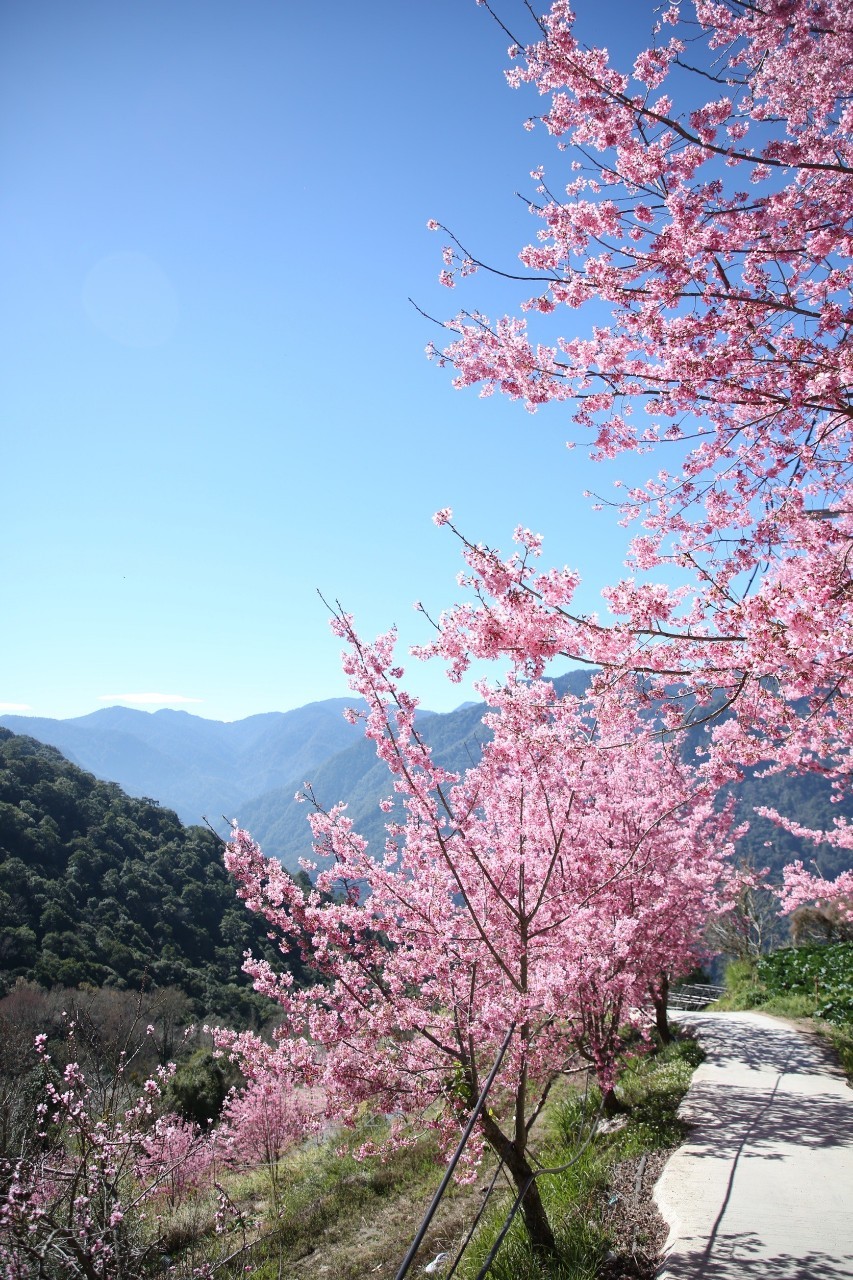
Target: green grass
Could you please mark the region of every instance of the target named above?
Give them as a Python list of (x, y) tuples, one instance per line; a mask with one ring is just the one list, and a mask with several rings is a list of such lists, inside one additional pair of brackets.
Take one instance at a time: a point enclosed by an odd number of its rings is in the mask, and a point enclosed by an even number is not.
[(241, 1217), (232, 1220), (226, 1238), (212, 1235), (212, 1211), (207, 1215), (206, 1240), (195, 1239), (189, 1252), (197, 1265), (200, 1254), (217, 1261), (225, 1254), (238, 1251), (245, 1237), (247, 1246), (232, 1263), (217, 1270), (217, 1277), (244, 1278), (248, 1266), (255, 1280), (279, 1280), (282, 1261), (293, 1262), (312, 1253), (326, 1239), (363, 1217), (369, 1220), (381, 1202), (395, 1196), (425, 1197), (433, 1190), (440, 1172), (433, 1135), (420, 1138), (413, 1146), (392, 1152), (384, 1162), (377, 1157), (358, 1162), (352, 1153), (368, 1139), (378, 1143), (387, 1135), (387, 1121), (367, 1117), (354, 1132), (341, 1134), (338, 1139), (309, 1144), (286, 1157), (284, 1164), (282, 1206), (276, 1217), (270, 1198), (268, 1175), (262, 1170), (227, 1175), (222, 1181), (234, 1203), (239, 1206)]
[(430, 1142), (395, 1152), (384, 1164), (375, 1158), (359, 1163), (351, 1153), (357, 1142), (345, 1142), (343, 1150), (327, 1143), (301, 1153), (289, 1176), (284, 1208), (275, 1233), (276, 1252), (280, 1249), (291, 1257), (309, 1251), (323, 1232), (343, 1218), (362, 1213), (368, 1214), (377, 1201), (391, 1194), (412, 1193), (430, 1185), (436, 1176), (434, 1145)]
[(615, 1134), (610, 1153), (618, 1160), (628, 1159), (642, 1154), (679, 1145), (684, 1139), (686, 1130), (676, 1113), (695, 1069), (703, 1059), (703, 1052), (694, 1040), (680, 1039), (661, 1049), (656, 1055), (638, 1057), (628, 1064), (622, 1073), (618, 1091), (621, 1098), (630, 1108), (627, 1127)]
[[(366, 1139), (382, 1142), (388, 1123), (366, 1117), (356, 1132), (307, 1146), (287, 1158), (281, 1211), (275, 1216), (264, 1172), (228, 1174), (224, 1183), (240, 1209), (243, 1217), (224, 1237), (211, 1234), (211, 1210), (201, 1214), (200, 1232), (183, 1257), (195, 1265), (234, 1252), (234, 1261), (216, 1272), (224, 1280), (236, 1280), (249, 1272), (257, 1280), (279, 1280), (281, 1269), (315, 1253), (320, 1266), (328, 1249), (344, 1249), (338, 1269), (349, 1277), (364, 1274), (357, 1257), (357, 1240), (350, 1257), (347, 1233), (358, 1223), (376, 1221), (387, 1203), (427, 1203), (441, 1175), (434, 1140), (429, 1135), (382, 1161), (375, 1157), (359, 1163), (352, 1154)], [(536, 1160), (544, 1167), (569, 1166), (540, 1179), (540, 1192), (558, 1244), (558, 1255), (545, 1261), (533, 1254), (519, 1213), (490, 1269), (491, 1280), (594, 1280), (611, 1245), (603, 1221), (610, 1167), (640, 1154), (678, 1145), (685, 1136), (675, 1111), (701, 1055), (692, 1041), (678, 1041), (657, 1052), (630, 1057), (621, 1074), (616, 1092), (627, 1109), (625, 1126), (589, 1140), (590, 1123), (599, 1110), (600, 1096), (592, 1090), (587, 1097), (573, 1092), (552, 1101), (540, 1121)], [(459, 1280), (473, 1280), (486, 1258), (504, 1222), (515, 1193), (504, 1185), (495, 1195), (458, 1272)]]
[[(536, 1257), (531, 1249), (521, 1215), (517, 1214), (489, 1272), (490, 1280), (566, 1280), (594, 1280), (609, 1244), (601, 1225), (598, 1203), (607, 1179), (607, 1165), (592, 1145), (569, 1170), (540, 1179), (540, 1193), (557, 1241), (558, 1256), (545, 1260)], [(515, 1196), (508, 1193), (497, 1198), (485, 1217), (457, 1273), (461, 1280), (471, 1280), (483, 1265), (504, 1223)], [(564, 1163), (570, 1156), (570, 1149), (563, 1145), (549, 1148), (540, 1153), (544, 1164), (560, 1158)]]

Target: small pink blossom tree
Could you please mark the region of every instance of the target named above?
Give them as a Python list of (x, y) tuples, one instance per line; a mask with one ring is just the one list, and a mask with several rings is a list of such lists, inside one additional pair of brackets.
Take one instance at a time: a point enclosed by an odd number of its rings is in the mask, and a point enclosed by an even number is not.
[[(527, 1151), (530, 1129), (556, 1079), (583, 1058), (592, 1063), (605, 1090), (613, 1088), (618, 1028), (637, 1014), (659, 976), (691, 966), (700, 925), (715, 905), (730, 851), (728, 813), (715, 813), (707, 786), (620, 699), (609, 705), (558, 696), (551, 682), (510, 678), (502, 689), (482, 687), (491, 737), (478, 761), (459, 777), (437, 766), (415, 723), (416, 701), (401, 688), (392, 632), (370, 645), (360, 642), (347, 615), (339, 614), (333, 626), (349, 645), (343, 662), (352, 688), (367, 704), (366, 731), (392, 774), (385, 848), (370, 852), (340, 805), (326, 811), (316, 804), (310, 819), (322, 867), (308, 899), (276, 860), (267, 860), (247, 834), (236, 829), (225, 858), (248, 907), (265, 915), (285, 951), (297, 943), (321, 978), (313, 988), (295, 989), (291, 978), (250, 957), (245, 965), (258, 990), (279, 1001), (286, 1015), (273, 1047), (249, 1035), (222, 1035), (219, 1042), (252, 1068), (323, 1092), (327, 1117), (352, 1123), (362, 1102), (381, 1112), (423, 1117), (449, 1144), (471, 1112), (507, 1030), (515, 1032), (478, 1130), (525, 1193), (522, 1207), (531, 1242), (544, 1250), (555, 1245)], [(390, 1142), (407, 1141), (409, 1131), (397, 1124)]]
[(805, 905), (813, 904), (820, 909), (832, 911), (842, 923), (853, 926), (853, 872), (843, 872), (833, 880), (826, 880), (823, 876), (807, 872), (802, 862), (798, 861), (784, 869), (783, 887), (780, 896), (783, 911), (787, 914)]
[(178, 1208), (192, 1192), (208, 1181), (216, 1158), (215, 1142), (196, 1125), (173, 1113), (167, 1113), (157, 1118), (150, 1130), (140, 1137), (142, 1151), (136, 1163), (136, 1175), (141, 1187), (146, 1188), (146, 1198), (161, 1197), (167, 1201), (172, 1209)]
[[(217, 1140), (230, 1162), (254, 1169), (262, 1169), (266, 1178), (274, 1211), (279, 1214), (283, 1206), (284, 1177), (281, 1163), (286, 1153), (317, 1127), (310, 1105), (312, 1100), (303, 1093), (297, 1092), (273, 1072), (267, 1070), (258, 1074), (241, 1090), (232, 1091), (226, 1100), (219, 1126)], [(251, 1058), (256, 1068), (258, 1062), (256, 1049)]]
[[(189, 1193), (206, 1182), (211, 1190), (214, 1152), (210, 1137), (174, 1116), (157, 1117), (157, 1108), (174, 1064), (160, 1067), (140, 1085), (132, 1081), (133, 1054), (122, 1054), (109, 1082), (103, 1074), (94, 1084), (75, 1060), (57, 1074), (47, 1053), (47, 1034), (39, 1034), (34, 1044), (46, 1079), (42, 1099), (36, 1106), (38, 1132), (21, 1159), (0, 1161), (0, 1272), (6, 1280), (45, 1280), (49, 1277), (80, 1277), (89, 1280), (139, 1280), (151, 1274), (165, 1250), (161, 1206), (164, 1196), (175, 1209)], [(75, 1024), (67, 1023), (68, 1047), (75, 1048)], [(191, 1271), (193, 1276), (212, 1275), (205, 1263)]]

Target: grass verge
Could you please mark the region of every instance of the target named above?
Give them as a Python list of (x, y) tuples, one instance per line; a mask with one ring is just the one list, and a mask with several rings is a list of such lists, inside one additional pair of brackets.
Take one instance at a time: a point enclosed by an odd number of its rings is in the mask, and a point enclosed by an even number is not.
[[(240, 1217), (231, 1221), (227, 1239), (208, 1237), (209, 1261), (217, 1263), (215, 1277), (230, 1280), (250, 1274), (257, 1280), (300, 1280), (317, 1277), (329, 1280), (361, 1280), (367, 1273), (380, 1280), (393, 1276), (440, 1176), (433, 1135), (427, 1134), (406, 1148), (392, 1151), (385, 1160), (373, 1157), (358, 1162), (353, 1153), (367, 1140), (382, 1142), (389, 1126), (385, 1120), (366, 1117), (356, 1130), (307, 1145), (285, 1159), (283, 1200), (277, 1215), (269, 1198), (267, 1177), (260, 1171), (227, 1178), (228, 1195), (240, 1209)], [(233, 1251), (233, 1262), (223, 1265), (219, 1259)]]
[[(656, 1052), (636, 1054), (624, 1067), (616, 1090), (626, 1112), (591, 1134), (601, 1104), (597, 1090), (554, 1098), (540, 1121), (535, 1155), (540, 1167), (559, 1171), (541, 1176), (540, 1191), (558, 1243), (558, 1255), (544, 1263), (531, 1253), (520, 1214), (512, 1224), (489, 1271), (490, 1280), (597, 1280), (607, 1275), (651, 1276), (660, 1241), (648, 1228), (650, 1206), (637, 1206), (636, 1165), (648, 1163), (647, 1191), (667, 1153), (684, 1139), (676, 1111), (700, 1055), (693, 1041), (678, 1041)], [(188, 1274), (203, 1260), (218, 1261), (215, 1273), (222, 1280), (252, 1275), (257, 1280), (358, 1280), (367, 1275), (382, 1280), (393, 1278), (441, 1174), (431, 1135), (383, 1160), (357, 1161), (353, 1153), (365, 1140), (382, 1141), (385, 1122), (366, 1118), (357, 1132), (304, 1147), (287, 1159), (284, 1197), (276, 1215), (262, 1171), (226, 1177), (228, 1195), (241, 1211), (224, 1238), (212, 1236), (209, 1207), (206, 1226), (183, 1257), (177, 1274)], [(411, 1271), (417, 1276), (437, 1254), (447, 1254), (446, 1270), (480, 1205), (495, 1163), (486, 1159), (476, 1186), (453, 1187)], [(515, 1196), (501, 1181), (455, 1276), (460, 1280), (474, 1280), (493, 1247)], [(631, 1208), (630, 1231), (623, 1231), (626, 1206)], [(662, 1152), (657, 1166), (649, 1157)], [(233, 1252), (231, 1264), (220, 1261)]]

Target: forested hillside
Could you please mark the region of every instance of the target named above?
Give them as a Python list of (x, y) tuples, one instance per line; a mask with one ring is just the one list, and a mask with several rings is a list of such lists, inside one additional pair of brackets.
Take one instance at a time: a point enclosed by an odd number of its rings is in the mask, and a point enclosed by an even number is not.
[[(46, 985), (177, 986), (187, 993), (199, 1013), (238, 1014), (245, 1019), (261, 1006), (240, 970), (245, 948), (282, 959), (267, 941), (264, 929), (237, 899), (222, 862), (221, 841), (204, 827), (184, 827), (173, 811), (127, 796), (116, 784), (101, 782), (64, 759), (58, 750), (0, 728), (0, 988), (6, 989), (20, 976)], [(298, 972), (298, 958), (290, 957), (291, 967)]]
[(777, 880), (784, 866), (798, 859), (807, 864), (817, 862), (822, 875), (832, 879), (851, 866), (851, 852), (824, 843), (818, 846), (795, 836), (755, 813), (755, 806), (768, 806), (812, 829), (831, 830), (834, 817), (844, 816), (849, 819), (853, 816), (853, 801), (849, 796), (838, 804), (832, 803), (830, 783), (817, 774), (805, 774), (749, 778), (734, 788), (738, 801), (738, 817), (750, 822), (750, 829), (739, 842), (738, 849), (741, 858), (748, 858), (757, 866), (768, 866)]

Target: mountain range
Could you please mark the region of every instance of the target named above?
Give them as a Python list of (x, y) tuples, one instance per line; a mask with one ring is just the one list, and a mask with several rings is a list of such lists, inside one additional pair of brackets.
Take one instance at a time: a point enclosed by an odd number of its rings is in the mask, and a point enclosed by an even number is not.
[(240, 805), (300, 775), (302, 782), (315, 767), (362, 738), (360, 727), (348, 725), (341, 712), (353, 701), (341, 698), (312, 703), (292, 711), (259, 714), (232, 723), (211, 720), (179, 710), (165, 709), (153, 713), (120, 706), (105, 708), (84, 716), (64, 720), (15, 715), (0, 716), (0, 724), (15, 733), (29, 736), (59, 749), (67, 759), (104, 780), (117, 782), (129, 795), (151, 798), (175, 811), (187, 824), (236, 816)]
[[(186, 825), (207, 820), (222, 834), (232, 818), (252, 831), (266, 851), (295, 869), (301, 856), (311, 856), (311, 843), (305, 808), (296, 804), (294, 795), (310, 779), (325, 805), (348, 799), (354, 816), (372, 818), (376, 798), (389, 789), (387, 771), (376, 759), (374, 746), (365, 740), (361, 725), (349, 725), (342, 712), (354, 699), (337, 698), (313, 703), (291, 711), (265, 713), (234, 722), (219, 722), (169, 708), (152, 713), (119, 706), (64, 720), (15, 715), (0, 716), (0, 726), (59, 749), (69, 761), (99, 778), (119, 784), (129, 795), (154, 801), (175, 811)], [(424, 731), (443, 763), (464, 768), (476, 755), (482, 735), (482, 706), (469, 703), (446, 715), (419, 712)]]
[[(319, 802), (326, 808), (344, 799), (358, 831), (381, 848), (385, 819), (376, 806), (379, 799), (391, 792), (390, 776), (358, 723), (350, 726), (341, 713), (353, 700), (339, 698), (311, 703), (292, 711), (264, 713), (233, 722), (212, 721), (183, 711), (162, 710), (152, 713), (124, 707), (105, 708), (83, 717), (61, 720), (13, 715), (0, 716), (0, 725), (58, 748), (68, 759), (99, 778), (118, 783), (129, 795), (152, 799), (176, 812), (184, 823), (194, 824), (205, 818), (222, 834), (232, 818), (252, 833), (268, 855), (278, 857), (291, 870), (312, 853), (306, 807), (294, 799), (309, 779)], [(735, 788), (740, 816), (750, 819), (751, 827), (739, 850), (759, 865), (769, 864), (774, 870), (795, 858), (814, 859), (815, 848), (755, 817), (753, 807), (761, 803), (795, 816), (804, 826), (829, 827), (835, 815), (853, 816), (853, 804), (830, 805), (829, 785), (815, 775), (749, 778)], [(481, 704), (468, 703), (447, 714), (421, 712), (421, 730), (440, 765), (460, 771), (475, 761), (485, 736)], [(833, 876), (850, 864), (845, 853), (823, 846), (817, 852), (822, 873)], [(579, 670), (556, 679), (557, 690), (582, 694), (590, 677)]]

